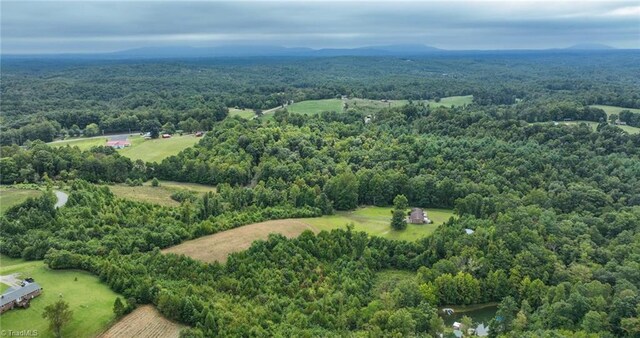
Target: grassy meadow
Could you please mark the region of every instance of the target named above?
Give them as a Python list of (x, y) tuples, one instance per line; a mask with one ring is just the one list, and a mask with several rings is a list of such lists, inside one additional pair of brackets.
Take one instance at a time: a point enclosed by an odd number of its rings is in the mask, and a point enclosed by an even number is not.
[(245, 109), (229, 108), (229, 116), (233, 117), (234, 116), (238, 116), (245, 119), (250, 119), (255, 116), (255, 111), (251, 109)]
[(0, 256), (0, 275), (19, 273), (21, 278), (32, 277), (43, 289), (42, 294), (32, 300), (29, 309), (15, 309), (3, 314), (0, 319), (3, 331), (8, 330), (18, 331), (23, 330), (37, 330), (39, 337), (54, 337), (48, 328), (48, 321), (42, 318), (42, 314), (44, 307), (62, 298), (69, 303), (73, 314), (71, 322), (63, 328), (62, 337), (90, 337), (95, 336), (105, 330), (114, 321), (113, 306), (115, 300), (118, 295), (96, 277), (86, 272), (77, 270), (51, 270), (41, 261), (27, 261)]
[(328, 111), (343, 112), (343, 101), (340, 99), (324, 99), (322, 100), (312, 100), (296, 102), (293, 104), (287, 106), (286, 108), (289, 112), (307, 115), (319, 113), (324, 111)]
[(469, 95), (465, 96), (454, 96), (442, 98), (438, 103), (433, 100), (429, 100), (428, 103), (430, 107), (435, 108), (443, 106), (445, 107), (456, 106), (462, 106), (467, 105), (473, 103), (473, 95)]
[(215, 191), (216, 187), (192, 183), (187, 183), (168, 181), (160, 181), (160, 187), (152, 187), (150, 181), (141, 186), (130, 186), (122, 184), (108, 186), (111, 191), (118, 197), (157, 204), (171, 207), (178, 206), (181, 204), (171, 198), (171, 195), (178, 190), (189, 190), (198, 193), (204, 193), (210, 191)]
[(640, 113), (640, 109), (628, 108), (620, 107), (616, 106), (602, 105), (591, 105), (591, 107), (603, 109), (607, 115), (608, 116), (612, 114), (618, 114), (622, 111), (624, 110), (628, 110), (634, 113)]
[[(146, 162), (161, 162), (164, 158), (175, 155), (186, 148), (193, 146), (201, 139), (190, 134), (188, 135), (174, 135), (170, 138), (166, 139), (161, 138), (148, 140), (139, 135), (130, 136), (129, 140), (132, 146), (118, 150), (122, 155), (128, 157), (134, 161), (140, 159)], [(82, 138), (57, 141), (48, 144), (52, 146), (76, 146), (83, 150), (86, 150), (96, 146), (106, 145), (106, 142), (110, 139), (107, 137), (100, 137), (98, 138)]]
[(426, 209), (428, 216), (433, 222), (432, 224), (408, 224), (406, 229), (401, 231), (396, 231), (390, 228), (391, 212), (391, 208), (387, 207), (365, 207), (352, 211), (342, 211), (335, 214), (314, 218), (304, 219), (305, 222), (313, 226), (319, 230), (325, 230), (329, 231), (336, 228), (343, 228), (350, 223), (354, 225), (354, 230), (368, 232), (370, 235), (384, 237), (390, 239), (397, 240), (414, 241), (427, 236), (434, 232), (439, 225), (447, 221), (450, 217), (454, 217), (453, 211), (445, 209)]
[(19, 204), (31, 197), (37, 197), (41, 195), (42, 191), (38, 190), (26, 189), (18, 189), (10, 187), (0, 187), (0, 214), (2, 214), (11, 207), (15, 205)]

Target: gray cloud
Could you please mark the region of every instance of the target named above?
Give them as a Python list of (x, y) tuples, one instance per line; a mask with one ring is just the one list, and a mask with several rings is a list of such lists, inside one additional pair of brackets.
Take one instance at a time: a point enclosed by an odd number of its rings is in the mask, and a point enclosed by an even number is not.
[(636, 1), (556, 1), (550, 2), (528, 1), (461, 1), (433, 2), (409, 1), (405, 2), (335, 1), (323, 2), (279, 1), (239, 1), (233, 2), (202, 1), (1, 1), (1, 23), (2, 53), (102, 52), (145, 46), (179, 45), (206, 46), (235, 43), (314, 47), (353, 47), (375, 44), (408, 43), (421, 43), (449, 49), (542, 48), (562, 47), (577, 43), (603, 43), (622, 48), (640, 48), (640, 4)]

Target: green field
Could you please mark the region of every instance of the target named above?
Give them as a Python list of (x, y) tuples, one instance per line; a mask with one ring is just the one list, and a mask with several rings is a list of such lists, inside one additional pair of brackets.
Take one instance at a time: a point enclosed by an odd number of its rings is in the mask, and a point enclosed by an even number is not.
[(135, 136), (130, 138), (131, 146), (118, 151), (123, 155), (126, 156), (135, 161), (135, 160), (140, 159), (146, 162), (158, 162), (167, 157), (178, 154), (181, 151), (196, 144), (201, 139), (192, 135), (182, 135), (184, 136), (174, 135), (170, 138), (166, 139), (161, 138), (145, 140), (142, 136)]
[(430, 107), (435, 108), (445, 106), (443, 107), (458, 106), (462, 106), (467, 105), (473, 103), (473, 95), (469, 95), (465, 96), (454, 96), (442, 98), (438, 103), (432, 100), (429, 100), (428, 103)]
[[(590, 126), (593, 131), (595, 131), (599, 123), (598, 122), (577, 120), (579, 121), (574, 121), (560, 122), (558, 123), (563, 123), (566, 125), (577, 125), (581, 123), (585, 123)], [(640, 133), (640, 128), (630, 126), (618, 125), (620, 126), (616, 126), (621, 129), (630, 134), (636, 134)]]
[(320, 113), (324, 111), (328, 111), (343, 112), (343, 103), (341, 99), (325, 99), (323, 100), (312, 100), (297, 102), (286, 107), (289, 112), (293, 113), (306, 114), (304, 115)]
[(215, 191), (216, 187), (192, 183), (187, 183), (168, 181), (160, 181), (160, 187), (152, 187), (150, 182), (146, 182), (143, 186), (130, 186), (122, 184), (108, 186), (111, 191), (118, 197), (134, 200), (141, 201), (172, 207), (178, 206), (181, 204), (171, 198), (171, 195), (178, 190), (189, 190), (198, 193), (204, 193), (210, 191)]
[(229, 116), (233, 117), (234, 116), (238, 116), (245, 119), (250, 119), (255, 116), (255, 111), (251, 109), (243, 109), (229, 108)]
[(7, 187), (2, 187), (0, 190), (0, 214), (4, 213), (8, 209), (13, 206), (19, 204), (23, 202), (30, 197), (36, 197), (41, 196), (42, 192), (38, 190), (24, 189), (19, 189)]
[(107, 328), (114, 319), (113, 306), (115, 299), (118, 295), (112, 291), (95, 276), (79, 270), (51, 270), (41, 261), (27, 261), (0, 256), (0, 275), (19, 273), (22, 278), (31, 277), (43, 288), (43, 293), (31, 301), (31, 306), (27, 309), (15, 309), (3, 314), (0, 320), (3, 331), (8, 330), (18, 331), (23, 330), (37, 330), (40, 337), (54, 337), (48, 328), (48, 322), (42, 318), (43, 308), (61, 298), (68, 302), (73, 313), (72, 321), (63, 330), (63, 337), (88, 337), (95, 336)]
[(616, 106), (600, 105), (591, 105), (591, 107), (603, 109), (607, 115), (608, 116), (612, 114), (618, 114), (622, 111), (624, 110), (628, 110), (634, 113), (640, 113), (640, 109), (628, 108), (620, 107)]
[(396, 107), (403, 106), (409, 102), (406, 100), (390, 100), (385, 102), (378, 100), (363, 99), (357, 98), (347, 99), (346, 102), (349, 109), (353, 109), (361, 113), (373, 113), (377, 112), (382, 109), (392, 107)]
[[(165, 158), (178, 153), (182, 150), (195, 144), (201, 139), (191, 134), (187, 135), (174, 135), (170, 138), (166, 139), (161, 138), (155, 139), (145, 140), (142, 136), (138, 135), (130, 136), (129, 140), (132, 146), (118, 150), (122, 155), (134, 160), (140, 159), (146, 162), (159, 162)], [(86, 150), (95, 146), (106, 145), (108, 137), (76, 139), (50, 142), (49, 145), (54, 146), (78, 146), (81, 150)]]
[(105, 145), (108, 140), (108, 137), (98, 137), (96, 138), (78, 138), (56, 141), (51, 142), (47, 145), (54, 146), (76, 146), (83, 150), (87, 150), (93, 147)]
[(336, 228), (344, 228), (346, 224), (353, 223), (355, 231), (365, 231), (371, 235), (384, 237), (390, 239), (399, 240), (414, 241), (430, 235), (438, 226), (454, 216), (452, 210), (442, 209), (426, 209), (428, 216), (433, 222), (432, 224), (409, 224), (405, 230), (400, 231), (396, 231), (390, 228), (391, 212), (391, 208), (385, 207), (364, 207), (354, 211), (338, 212), (336, 214), (314, 218), (305, 219), (304, 221), (320, 230), (325, 230), (329, 231)]

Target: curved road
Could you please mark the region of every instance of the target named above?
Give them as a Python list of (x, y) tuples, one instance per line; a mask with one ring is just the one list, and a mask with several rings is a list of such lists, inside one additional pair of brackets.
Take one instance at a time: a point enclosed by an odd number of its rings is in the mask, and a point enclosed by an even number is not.
[(67, 194), (64, 192), (56, 190), (54, 192), (57, 198), (57, 201), (54, 206), (56, 209), (61, 207), (65, 205), (67, 203), (68, 199), (68, 194)]

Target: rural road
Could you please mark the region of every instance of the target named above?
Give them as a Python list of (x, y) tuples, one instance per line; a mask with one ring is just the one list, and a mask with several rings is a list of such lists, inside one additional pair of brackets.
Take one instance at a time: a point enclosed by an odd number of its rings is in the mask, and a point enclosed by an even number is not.
[(65, 205), (67, 203), (68, 199), (68, 194), (67, 194), (64, 192), (56, 190), (54, 192), (57, 198), (57, 201), (54, 206), (56, 209), (61, 207)]

